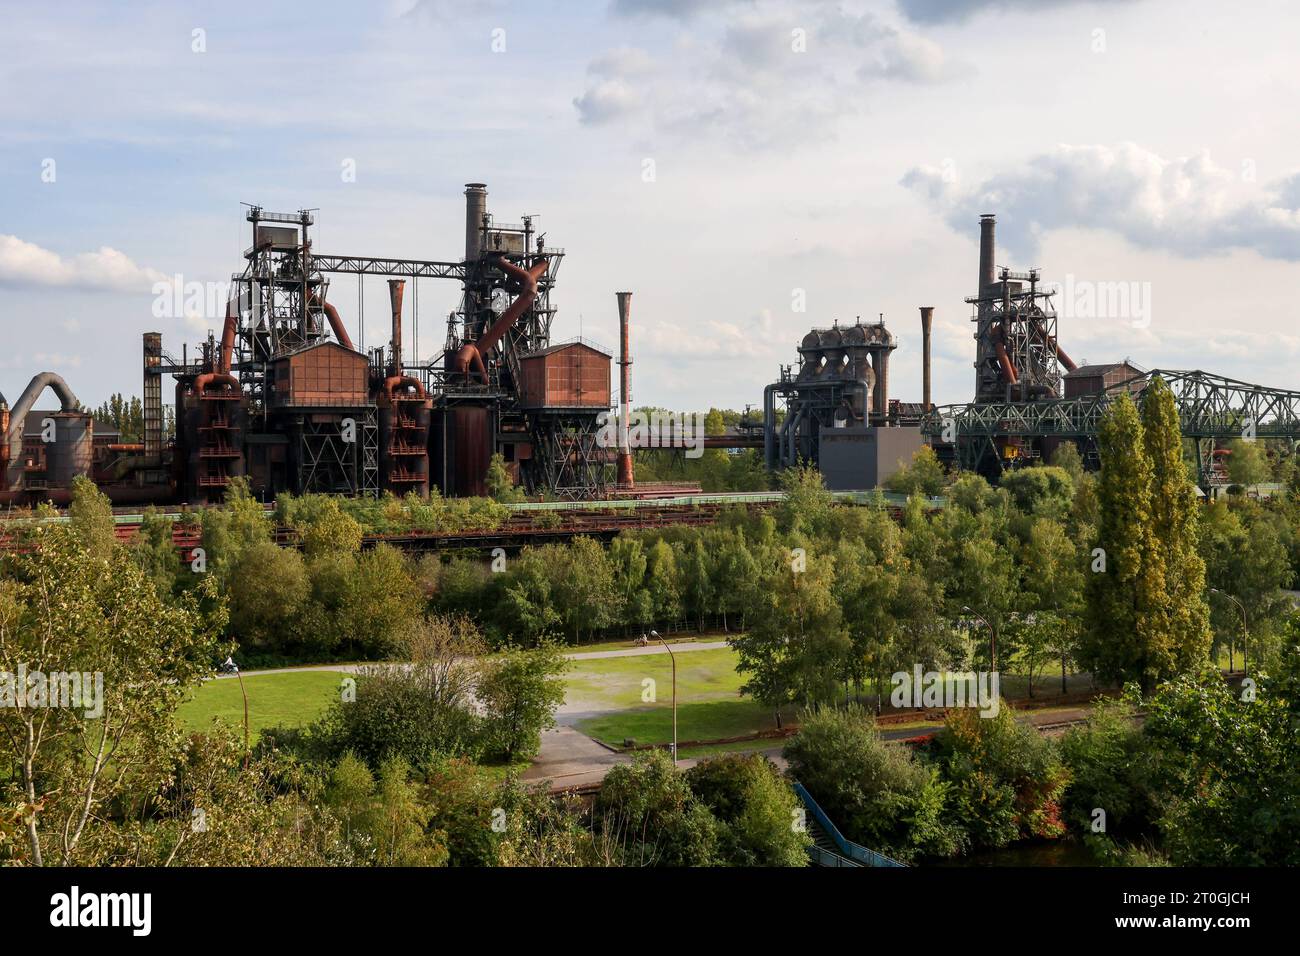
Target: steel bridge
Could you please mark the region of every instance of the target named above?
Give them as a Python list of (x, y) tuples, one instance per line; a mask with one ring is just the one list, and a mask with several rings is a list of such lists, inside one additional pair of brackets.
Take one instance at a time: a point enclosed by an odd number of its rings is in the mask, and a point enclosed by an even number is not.
[(922, 432), (931, 446), (963, 468), (994, 477), (1034, 456), (1020, 452), (1049, 438), (1074, 440), (1089, 467), (1098, 468), (1096, 439), (1103, 413), (1121, 392), (1128, 392), (1138, 401), (1151, 381), (1159, 375), (1173, 392), (1184, 437), (1196, 442), (1199, 485), (1205, 489), (1221, 482), (1213, 472), (1214, 451), (1218, 444), (1234, 438), (1276, 438), (1300, 442), (1300, 391), (1271, 388), (1200, 371), (1156, 369), (1097, 393), (1070, 398), (1028, 402), (983, 402), (936, 407), (922, 420)]

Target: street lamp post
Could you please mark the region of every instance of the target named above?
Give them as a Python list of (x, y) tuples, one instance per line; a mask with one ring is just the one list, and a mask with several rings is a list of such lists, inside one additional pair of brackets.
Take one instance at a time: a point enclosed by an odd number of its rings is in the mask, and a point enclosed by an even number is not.
[(971, 614), (978, 618), (989, 630), (990, 640), (991, 671), (997, 672), (997, 660), (996, 633), (992, 624), (979, 612), (968, 606), (963, 606), (962, 612)]
[(661, 642), (669, 654), (672, 670), (672, 721), (673, 725), (672, 738), (672, 758), (675, 766), (677, 762), (677, 692), (676, 679), (675, 656), (670, 646), (655, 630), (651, 630), (650, 635)]
[[(1242, 618), (1243, 648), (1243, 674), (1248, 676), (1248, 633), (1247, 614), (1243, 604), (1234, 596), (1216, 588), (1209, 588), (1210, 592), (1226, 598), (1234, 603), (1240, 611)], [(1234, 668), (1232, 643), (1230, 640), (1230, 673)]]
[(227, 670), (233, 671), (238, 680), (243, 700), (244, 717), (243, 721), (245, 750), (244, 769), (248, 769), (249, 741), (249, 716), (248, 701), (245, 688), (242, 681), (242, 674), (230, 655), (222, 666)]

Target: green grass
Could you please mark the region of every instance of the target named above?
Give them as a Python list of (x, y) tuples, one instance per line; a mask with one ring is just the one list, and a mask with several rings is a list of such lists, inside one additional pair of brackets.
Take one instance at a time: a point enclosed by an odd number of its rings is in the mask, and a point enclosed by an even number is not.
[[(678, 740), (711, 740), (745, 735), (776, 728), (772, 710), (751, 700), (716, 700), (678, 705)], [(613, 712), (584, 719), (575, 724), (578, 730), (611, 746), (620, 747), (627, 738), (639, 744), (667, 743), (672, 741), (672, 709), (670, 700), (649, 708)], [(794, 709), (790, 708), (782, 714), (787, 721), (793, 717)]]
[[(655, 699), (662, 704), (670, 704), (672, 697), (672, 663), (667, 653), (576, 661), (566, 676), (569, 701), (593, 710), (618, 710), (646, 706), (644, 681), (653, 679)], [(742, 678), (735, 670), (736, 654), (729, 648), (681, 653), (677, 655), (677, 690), (679, 703), (738, 698)]]
[[(248, 697), (250, 731), (255, 735), (266, 728), (278, 725), (303, 726), (317, 719), (334, 699), (338, 699), (340, 683), (345, 675), (338, 672), (305, 670), (274, 674), (244, 676), (243, 681)], [(190, 730), (206, 730), (215, 717), (240, 729), (243, 724), (243, 700), (238, 679), (210, 680), (196, 690), (191, 698), (176, 712), (180, 726)]]

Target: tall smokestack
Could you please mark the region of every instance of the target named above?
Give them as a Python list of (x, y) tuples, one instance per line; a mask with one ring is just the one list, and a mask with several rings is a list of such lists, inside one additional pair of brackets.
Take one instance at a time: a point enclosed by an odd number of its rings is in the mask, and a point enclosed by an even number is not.
[(392, 368), (391, 375), (398, 376), (403, 375), (402, 310), (405, 281), (400, 279), (389, 279), (388, 283), (390, 294), (392, 330), (391, 336)]
[(932, 409), (931, 378), (931, 339), (932, 331), (933, 307), (920, 307), (922, 334), (923, 411), (927, 412)]
[(465, 188), (466, 206), (466, 226), (465, 259), (469, 261), (477, 260), (481, 249), (481, 232), (484, 216), (487, 211), (487, 192), (486, 185), (482, 183), (468, 183)]
[(986, 285), (991, 285), (996, 281), (995, 272), (995, 216), (991, 214), (983, 214), (980, 218), (980, 249), (979, 272), (979, 285), (976, 291), (977, 296), (983, 296)]
[(629, 436), (629, 425), (631, 396), (630, 389), (630, 366), (632, 362), (630, 351), (630, 308), (631, 292), (618, 292), (617, 297), (619, 316), (621, 345), (620, 372), (620, 390), (617, 481), (620, 486), (630, 488), (634, 486), (634, 474)]

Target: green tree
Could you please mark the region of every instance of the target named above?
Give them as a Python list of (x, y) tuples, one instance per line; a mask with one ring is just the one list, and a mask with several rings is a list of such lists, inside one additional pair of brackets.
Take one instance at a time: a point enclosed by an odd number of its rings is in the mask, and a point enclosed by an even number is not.
[(1151, 578), (1164, 583), (1155, 596), (1148, 634), (1148, 658), (1161, 678), (1194, 670), (1207, 660), (1212, 638), (1209, 626), (1209, 612), (1205, 600), (1205, 563), (1199, 552), (1199, 511), (1196, 490), (1183, 465), (1181, 429), (1176, 405), (1169, 387), (1157, 375), (1148, 386), (1142, 400), (1143, 433), (1147, 454), (1152, 466), (1151, 505), (1152, 549), (1144, 555), (1144, 562), (1159, 569)]
[(555, 725), (555, 711), (564, 700), (564, 685), (561, 677), (570, 665), (557, 644), (542, 643), (531, 649), (508, 647), (500, 654), (485, 662), (478, 688), (478, 696), (483, 705), (496, 749), (509, 761), (536, 754), (540, 747), (540, 733)]
[(503, 456), (499, 451), (491, 456), (485, 481), (488, 494), (494, 501), (504, 504), (518, 503), (524, 500), (523, 490), (515, 486), (513, 478), (505, 463)]
[[(45, 682), (28, 682), (25, 707), (7, 699), (0, 709), (0, 751), (9, 770), (0, 784), (0, 806), (19, 806), (23, 825), (19, 862), (68, 866), (94, 860), (94, 835), (102, 819), (134, 788), (158, 790), (168, 781), (177, 752), (174, 711), (201, 679), (209, 675), (225, 613), (208, 585), (175, 602), (163, 601), (154, 585), (118, 545), (105, 554), (87, 549), (78, 528), (43, 527), (21, 552), (4, 555), (0, 587), (0, 674), (44, 674)], [(6, 680), (0, 694), (12, 698), (16, 689)], [(76, 682), (58, 675), (79, 675)]]
[(1098, 437), (1102, 468), (1098, 487), (1099, 521), (1095, 550), (1090, 558), (1091, 573), (1087, 576), (1086, 626), (1080, 641), (1079, 660), (1100, 679), (1119, 683), (1131, 677), (1150, 688), (1158, 677), (1160, 662), (1150, 645), (1153, 629), (1152, 612), (1164, 587), (1163, 567), (1145, 557), (1156, 554), (1151, 494), (1153, 470), (1136, 407), (1126, 393), (1121, 393), (1103, 415)]
[(1234, 484), (1249, 488), (1269, 481), (1272, 475), (1272, 470), (1265, 453), (1262, 442), (1237, 438), (1231, 441), (1228, 446), (1229, 453), (1227, 467), (1229, 478)]
[(234, 634), (244, 649), (284, 653), (295, 641), (297, 636), (295, 625), (312, 589), (302, 555), (294, 549), (283, 549), (268, 540), (244, 550), (230, 577), (231, 621)]
[(885, 485), (888, 490), (909, 496), (920, 495), (931, 497), (939, 496), (943, 493), (946, 481), (943, 468), (932, 448), (926, 444), (916, 451), (908, 464), (903, 465), (886, 480)]
[(773, 709), (778, 728), (781, 724), (780, 707), (796, 700), (808, 705), (832, 701), (845, 672), (851, 644), (842, 624), (842, 614), (834, 595), (834, 560), (828, 555), (805, 553), (792, 555), (787, 565), (777, 568), (766, 577), (763, 600), (748, 631), (730, 638), (738, 656), (737, 671), (747, 676), (741, 690)]

